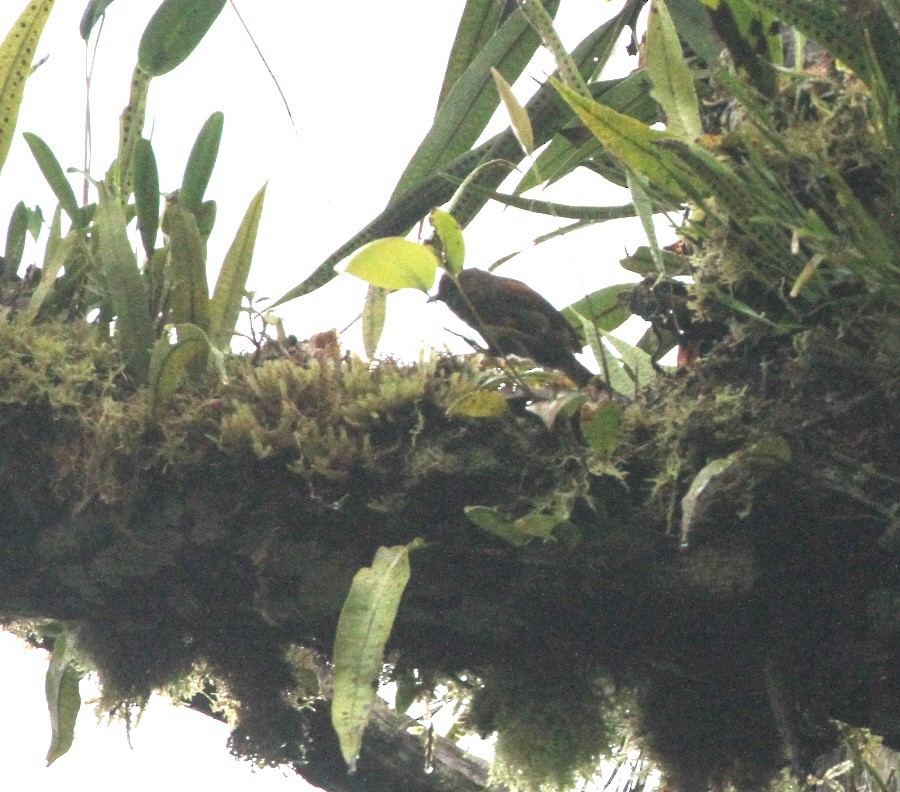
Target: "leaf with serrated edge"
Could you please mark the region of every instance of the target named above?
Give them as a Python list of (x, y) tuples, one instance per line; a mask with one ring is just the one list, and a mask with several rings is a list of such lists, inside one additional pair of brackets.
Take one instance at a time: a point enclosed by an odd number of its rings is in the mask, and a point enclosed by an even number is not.
[(410, 576), (409, 553), (418, 543), (409, 545), (378, 548), (372, 566), (360, 569), (355, 576), (339, 617), (334, 644), (332, 676), (333, 680), (332, 723), (338, 736), (342, 754), (351, 772), (355, 770), (365, 728), (375, 702), (378, 681), (382, 670), (385, 646), (390, 635), (403, 593)]

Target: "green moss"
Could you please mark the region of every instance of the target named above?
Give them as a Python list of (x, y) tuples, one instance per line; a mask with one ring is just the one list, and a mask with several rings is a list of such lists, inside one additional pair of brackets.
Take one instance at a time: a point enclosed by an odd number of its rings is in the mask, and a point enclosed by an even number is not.
[(533, 669), (533, 675), (521, 669), (493, 674), (475, 695), (469, 720), (471, 726), (484, 734), (497, 731), (496, 755), (493, 771), (496, 780), (529, 792), (572, 789), (576, 779), (593, 777), (601, 757), (609, 752), (610, 733), (606, 726), (605, 713), (613, 708), (604, 690), (590, 675), (584, 676), (568, 665), (565, 675), (555, 679), (548, 676), (548, 668)]

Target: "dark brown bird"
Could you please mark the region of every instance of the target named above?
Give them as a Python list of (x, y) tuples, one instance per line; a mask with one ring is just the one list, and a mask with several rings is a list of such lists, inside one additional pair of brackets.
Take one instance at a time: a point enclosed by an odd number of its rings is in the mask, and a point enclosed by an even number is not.
[(573, 353), (581, 351), (584, 343), (564, 316), (545, 299), (523, 282), (509, 278), (497, 276), (480, 269), (466, 269), (457, 274), (459, 289), (446, 272), (441, 277), (436, 298), (446, 303), (457, 316), (479, 332), (488, 344), (490, 352), (497, 356), (513, 355), (529, 358), (542, 366), (561, 370), (580, 386), (586, 385), (595, 376), (576, 359)]

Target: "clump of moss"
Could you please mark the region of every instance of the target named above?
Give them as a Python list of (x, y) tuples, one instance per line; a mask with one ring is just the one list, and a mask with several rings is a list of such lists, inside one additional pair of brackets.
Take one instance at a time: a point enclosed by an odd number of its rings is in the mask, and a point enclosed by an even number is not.
[(418, 419), (417, 404), (424, 396), (433, 365), (402, 366), (391, 361), (372, 369), (358, 359), (336, 361), (312, 359), (306, 367), (299, 367), (289, 360), (268, 361), (255, 368), (248, 367), (225, 390), (226, 407), (220, 428), (219, 446), (232, 453), (245, 449), (260, 459), (278, 457), (297, 472), (309, 472), (331, 478), (342, 478), (356, 467), (373, 468), (378, 450), (401, 441), (413, 430)]
[(497, 732), (496, 755), (493, 772), (497, 780), (528, 792), (571, 789), (576, 780), (593, 776), (601, 757), (609, 751), (609, 735), (604, 716), (610, 708), (609, 700), (599, 684), (589, 674), (581, 675), (569, 665), (559, 678), (551, 678), (548, 667), (503, 670), (492, 674), (475, 694), (466, 723), (484, 736)]

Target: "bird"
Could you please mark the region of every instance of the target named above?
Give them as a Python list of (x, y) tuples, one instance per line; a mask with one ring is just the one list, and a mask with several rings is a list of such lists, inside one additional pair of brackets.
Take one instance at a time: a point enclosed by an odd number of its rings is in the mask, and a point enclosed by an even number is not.
[(489, 352), (496, 356), (514, 355), (531, 359), (542, 366), (563, 372), (580, 387), (585, 386), (595, 375), (575, 358), (574, 353), (582, 351), (583, 341), (568, 320), (549, 302), (525, 283), (516, 279), (499, 276), (477, 268), (461, 270), (455, 279), (445, 272), (441, 277), (435, 299), (444, 302), (456, 316), (479, 332), (488, 344)]

